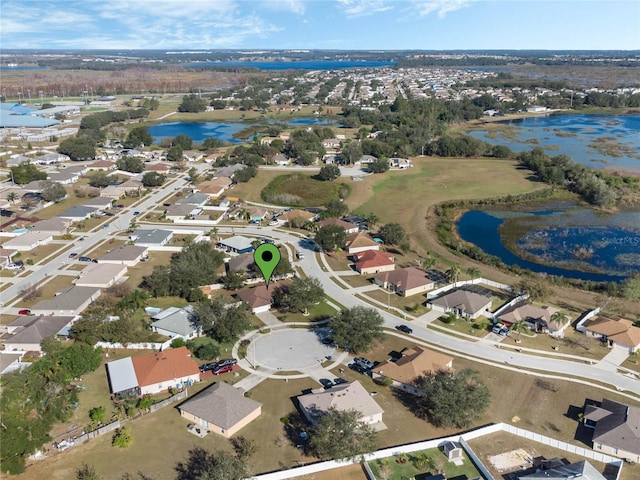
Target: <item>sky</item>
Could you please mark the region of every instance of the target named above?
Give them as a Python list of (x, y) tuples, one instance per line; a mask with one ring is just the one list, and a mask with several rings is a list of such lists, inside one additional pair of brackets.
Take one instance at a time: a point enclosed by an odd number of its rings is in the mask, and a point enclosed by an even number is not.
[(640, 50), (640, 0), (221, 0), (0, 0), (0, 49), (144, 49), (180, 50), (245, 49), (446, 50), (465, 49)]

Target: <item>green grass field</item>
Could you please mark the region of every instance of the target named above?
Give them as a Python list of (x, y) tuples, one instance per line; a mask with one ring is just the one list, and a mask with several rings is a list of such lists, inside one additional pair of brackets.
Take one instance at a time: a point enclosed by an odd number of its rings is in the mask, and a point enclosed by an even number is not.
[(277, 176), (263, 190), (261, 196), (264, 201), (271, 203), (293, 206), (304, 207), (325, 205), (332, 200), (347, 197), (351, 188), (346, 184), (342, 183), (317, 180), (308, 175), (294, 174)]

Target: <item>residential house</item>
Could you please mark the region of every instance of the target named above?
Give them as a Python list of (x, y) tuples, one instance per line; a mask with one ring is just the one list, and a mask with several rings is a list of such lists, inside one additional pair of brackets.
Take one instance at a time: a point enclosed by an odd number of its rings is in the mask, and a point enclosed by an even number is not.
[(414, 267), (409, 267), (381, 273), (375, 277), (375, 283), (381, 287), (391, 290), (402, 296), (407, 297), (431, 290), (435, 287), (435, 280), (430, 277), (428, 273)]
[(498, 317), (498, 320), (506, 326), (511, 327), (515, 322), (524, 321), (528, 328), (535, 332), (541, 332), (548, 333), (554, 336), (562, 337), (564, 330), (570, 323), (568, 316), (564, 321), (552, 320), (553, 315), (560, 310), (547, 306), (539, 307), (525, 302), (521, 302), (509, 308)]
[(14, 166), (18, 166), (23, 163), (31, 163), (35, 164), (35, 159), (30, 157), (25, 156), (21, 154), (11, 156), (8, 160), (7, 158), (6, 163), (7, 168), (13, 167)]
[(37, 315), (77, 316), (95, 300), (101, 295), (101, 289), (96, 287), (89, 287), (73, 286), (63, 291), (51, 299), (42, 300), (30, 308), (32, 314)]
[(4, 268), (5, 267), (9, 264), (13, 262), (13, 257), (18, 251), (19, 250), (15, 249), (0, 247), (0, 268)]
[(594, 450), (621, 458), (627, 459), (636, 463), (640, 463), (640, 407), (635, 405), (628, 405), (604, 398), (600, 406), (590, 404), (586, 405), (583, 419), (586, 427), (594, 429), (592, 440)]
[(32, 362), (22, 362), (25, 352), (21, 351), (17, 351), (16, 353), (9, 353), (5, 350), (0, 353), (0, 376), (31, 366)]
[(165, 213), (165, 217), (169, 220), (176, 222), (177, 221), (183, 220), (186, 218), (192, 218), (196, 215), (200, 214), (203, 210), (202, 207), (196, 205), (190, 204), (175, 204), (166, 208)]
[(284, 213), (280, 216), (278, 218), (279, 221), (290, 222), (296, 219), (301, 219), (304, 221), (315, 221), (317, 218), (317, 214), (307, 211), (298, 209), (294, 209)]
[(544, 480), (563, 479), (563, 480), (579, 478), (581, 480), (606, 480), (606, 477), (601, 473), (587, 461), (584, 460), (576, 463), (559, 465), (546, 469), (541, 469), (533, 473), (517, 476), (517, 480)]
[(100, 196), (110, 198), (116, 200), (126, 195), (138, 196), (143, 188), (143, 185), (141, 181), (131, 179), (117, 185), (110, 185), (100, 190)]
[(90, 287), (107, 288), (119, 282), (119, 281), (127, 272), (127, 266), (122, 264), (98, 263), (91, 263), (79, 273), (79, 277), (72, 281), (76, 286), (85, 287)]
[(280, 166), (285, 166), (289, 164), (289, 160), (284, 154), (280, 153), (277, 154), (272, 156), (269, 160), (270, 163), (273, 164)]
[(245, 254), (241, 254), (231, 258), (229, 260), (225, 265), (226, 272), (235, 271), (240, 271), (248, 277), (252, 278), (257, 276), (256, 270), (253, 268), (255, 264), (254, 261), (254, 257), (252, 253), (247, 253)]
[(184, 308), (171, 307), (156, 314), (151, 317), (154, 321), (151, 326), (153, 332), (173, 338), (182, 338), (186, 340), (198, 337), (201, 333), (201, 329), (198, 325), (195, 310), (193, 306), (190, 305)]
[(88, 207), (91, 207), (101, 209), (109, 209), (112, 205), (112, 200), (108, 198), (104, 197), (95, 197), (91, 198), (83, 199), (81, 205)]
[(153, 164), (146, 164), (145, 167), (145, 171), (150, 172), (155, 172), (166, 175), (171, 170), (171, 166), (165, 163), (157, 163)]
[(378, 158), (374, 156), (370, 155), (362, 155), (358, 162), (362, 165), (369, 165), (373, 163), (378, 160)]
[(209, 201), (209, 197), (207, 194), (199, 193), (195, 193), (186, 197), (178, 199), (175, 203), (175, 205), (188, 205), (203, 206)]
[(30, 351), (41, 352), (41, 343), (44, 338), (53, 335), (67, 335), (69, 326), (74, 322), (75, 316), (20, 316), (6, 327), (11, 336), (3, 340), (5, 351)]
[(406, 169), (412, 167), (411, 161), (407, 159), (401, 158), (393, 157), (389, 159), (389, 164), (391, 168)]
[(186, 161), (191, 162), (196, 162), (204, 158), (204, 153), (200, 151), (196, 150), (187, 150), (183, 152), (183, 156)]
[(260, 416), (262, 404), (244, 396), (243, 391), (224, 382), (217, 382), (187, 400), (178, 406), (181, 416), (191, 422), (207, 430), (229, 438), (234, 435), (244, 427)]
[(152, 248), (156, 248), (164, 246), (170, 241), (173, 236), (173, 231), (160, 229), (136, 229), (129, 237), (134, 243), (137, 246)]
[(128, 357), (110, 362), (106, 364), (111, 393), (117, 398), (133, 397), (143, 395), (160, 393), (172, 388), (180, 389), (194, 384), (200, 380), (199, 364), (191, 357), (190, 351), (184, 346), (178, 348), (155, 352), (135, 357)]
[(634, 326), (632, 320), (622, 319), (615, 320), (603, 317), (598, 317), (585, 325), (587, 335), (600, 338), (603, 342), (607, 342), (610, 347), (620, 347), (628, 349), (629, 353), (633, 353), (639, 351), (640, 347), (640, 328)]
[(430, 372), (436, 372), (440, 370), (447, 370), (452, 368), (453, 357), (431, 350), (416, 346), (403, 349), (399, 358), (388, 360), (376, 365), (372, 373), (373, 380), (387, 377), (393, 380), (393, 386), (403, 390), (414, 395), (418, 395), (419, 391), (413, 384), (415, 379)]
[(45, 245), (53, 240), (53, 234), (49, 232), (29, 231), (29, 232), (22, 234), (3, 243), (3, 248), (8, 249), (22, 251), (30, 251), (41, 245)]
[(233, 182), (231, 178), (227, 177), (218, 177), (210, 180), (199, 183), (194, 189), (194, 191), (198, 191), (202, 194), (207, 195), (211, 199), (215, 199), (221, 197), (224, 193), (225, 189), (229, 188)]
[(53, 182), (59, 183), (63, 185), (69, 185), (76, 182), (80, 179), (82, 175), (77, 172), (71, 172), (64, 170), (66, 171), (49, 173), (47, 179)]
[(361, 275), (376, 274), (382, 272), (386, 272), (395, 269), (394, 255), (390, 253), (377, 250), (368, 250), (354, 254), (355, 260), (355, 268)]
[(71, 159), (66, 155), (55, 152), (48, 152), (41, 155), (37, 156), (34, 160), (36, 164), (43, 165), (49, 165), (67, 161)]
[(228, 178), (233, 179), (236, 171), (246, 168), (246, 165), (237, 163), (239, 164), (229, 165), (221, 168), (216, 171), (214, 175), (217, 178), (227, 177)]
[(327, 226), (339, 226), (344, 230), (346, 235), (357, 233), (359, 229), (358, 225), (339, 219), (335, 218), (331, 218), (320, 221), (316, 224), (321, 228)]
[(253, 252), (254, 248), (252, 244), (253, 240), (247, 237), (237, 235), (229, 238), (219, 240), (216, 245), (218, 248), (226, 250), (228, 252), (232, 252), (238, 254)]
[(279, 283), (271, 281), (268, 290), (264, 283), (258, 285), (254, 287), (240, 290), (235, 294), (236, 296), (247, 303), (251, 309), (252, 313), (255, 314), (267, 312), (270, 310), (272, 303), (272, 295), (279, 287)]
[(355, 254), (371, 250), (380, 250), (380, 244), (373, 240), (369, 235), (362, 233), (352, 233), (347, 236), (345, 240), (345, 248), (349, 254)]
[(98, 208), (81, 205), (77, 205), (73, 207), (58, 215), (59, 218), (70, 220), (73, 222), (79, 222), (87, 219), (97, 212)]
[(67, 231), (68, 227), (72, 224), (72, 221), (67, 219), (57, 217), (53, 217), (48, 219), (39, 221), (34, 224), (31, 231), (36, 232), (46, 232), (50, 233), (55, 236), (58, 235), (64, 235)]
[(316, 424), (319, 416), (328, 413), (331, 408), (340, 411), (357, 410), (361, 416), (360, 420), (365, 423), (372, 426), (377, 430), (387, 428), (382, 421), (383, 410), (373, 398), (366, 390), (359, 381), (354, 381), (334, 386), (331, 388), (314, 390), (310, 393), (299, 396), (297, 398), (300, 409), (307, 421), (311, 424)]
[(431, 308), (435, 308), (444, 312), (452, 312), (461, 317), (465, 317), (475, 319), (482, 315), (489, 316), (492, 303), (492, 299), (489, 295), (485, 295), (461, 288), (450, 291), (439, 297), (428, 302), (427, 305)]
[(336, 149), (340, 147), (341, 142), (339, 139), (335, 138), (329, 138), (331, 139), (326, 139), (322, 140), (322, 146), (326, 149)]
[(109, 251), (97, 259), (98, 264), (110, 264), (131, 266), (135, 266), (140, 261), (147, 256), (149, 251), (148, 247), (132, 245), (124, 245)]
[(89, 169), (95, 171), (110, 171), (115, 170), (116, 166), (117, 165), (113, 162), (108, 160), (98, 160), (93, 162), (88, 165)]
[(249, 215), (249, 221), (253, 223), (258, 223), (264, 220), (269, 214), (269, 210), (263, 207), (253, 206), (248, 206), (246, 209)]

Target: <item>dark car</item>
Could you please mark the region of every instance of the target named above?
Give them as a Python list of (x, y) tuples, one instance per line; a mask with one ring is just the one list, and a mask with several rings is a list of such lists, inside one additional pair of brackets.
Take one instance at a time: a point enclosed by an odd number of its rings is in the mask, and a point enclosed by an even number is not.
[(237, 360), (234, 358), (229, 358), (227, 359), (223, 359), (216, 362), (218, 366), (222, 366), (233, 365), (237, 364)]
[(136, 216), (140, 214), (140, 212), (138, 211), (134, 211), (133, 214), (133, 216)]
[(85, 256), (81, 256), (77, 259), (80, 261), (85, 262), (92, 262), (92, 259), (89, 257)]
[(366, 369), (370, 369), (374, 367), (374, 363), (365, 358), (361, 357), (357, 357), (354, 359), (354, 363)]
[(345, 379), (340, 377), (336, 377), (333, 381), (334, 384), (337, 385), (348, 383)]
[(397, 325), (395, 328), (400, 331), (408, 334), (412, 334), (413, 330), (409, 327), (405, 325)]
[(75, 258), (78, 254), (79, 253), (73, 252), (69, 254), (69, 258)]
[(352, 363), (348, 365), (348, 369), (349, 368), (361, 374), (365, 374), (367, 373), (367, 369), (355, 363)]
[(212, 370), (212, 374), (215, 375), (219, 375), (232, 371), (234, 367), (235, 366), (231, 364), (229, 365), (217, 366)]
[(330, 388), (334, 385), (332, 381), (330, 379), (324, 378), (322, 378), (318, 381), (326, 388)]
[(212, 362), (214, 363), (208, 363), (204, 364), (199, 367), (201, 373), (202, 371), (203, 373), (207, 371), (213, 370), (218, 366), (216, 362)]

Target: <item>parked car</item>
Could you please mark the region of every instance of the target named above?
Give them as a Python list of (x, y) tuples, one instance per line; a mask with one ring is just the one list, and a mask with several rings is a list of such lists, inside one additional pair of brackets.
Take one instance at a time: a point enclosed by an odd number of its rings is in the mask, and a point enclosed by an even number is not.
[(330, 388), (334, 385), (332, 381), (332, 380), (326, 378), (322, 378), (318, 381), (326, 388)]
[(14, 262), (15, 263), (9, 263), (5, 268), (5, 269), (10, 270), (19, 270), (23, 267)]
[(221, 366), (233, 365), (237, 364), (237, 360), (234, 358), (230, 358), (226, 359), (222, 359), (215, 363), (219, 366), (223, 367)]
[(348, 383), (345, 379), (340, 377), (336, 377), (333, 381), (334, 384), (337, 385)]
[(279, 222), (277, 220), (273, 220), (268, 223), (269, 226), (275, 226), (279, 225)]
[(19, 316), (20, 315), (31, 315), (31, 311), (28, 309), (22, 309), (18, 311)]
[(115, 208), (119, 209), (123, 209), (124, 207), (124, 205), (122, 204), (117, 204)]
[(409, 327), (405, 325), (397, 325), (395, 328), (400, 331), (408, 334), (412, 334), (413, 330)]
[(374, 367), (374, 363), (365, 358), (361, 357), (357, 357), (355, 358), (354, 359), (354, 363), (366, 369), (371, 369)]
[(213, 370), (218, 366), (216, 361), (212, 363), (206, 363), (202, 365), (198, 368), (201, 370), (199, 371), (203, 373), (207, 371)]
[(366, 374), (368, 371), (367, 369), (355, 363), (352, 363), (348, 365), (348, 368), (357, 372), (358, 373), (362, 374)]
[(494, 333), (499, 334), (500, 331), (506, 327), (503, 324), (499, 323), (498, 323), (494, 325), (491, 331)]
[(218, 366), (213, 369), (212, 372), (213, 375), (218, 375), (223, 374), (229, 372), (233, 370), (234, 366), (233, 364), (229, 364), (229, 365)]
[(77, 259), (80, 261), (85, 262), (92, 262), (92, 259), (90, 257), (86, 256), (81, 256)]
[(73, 252), (69, 254), (69, 258), (75, 258), (78, 254), (79, 253)]

